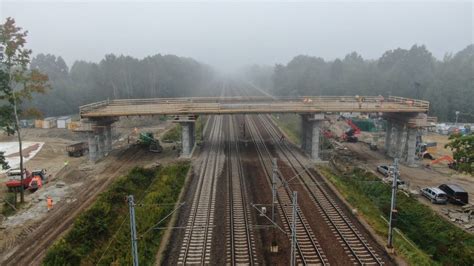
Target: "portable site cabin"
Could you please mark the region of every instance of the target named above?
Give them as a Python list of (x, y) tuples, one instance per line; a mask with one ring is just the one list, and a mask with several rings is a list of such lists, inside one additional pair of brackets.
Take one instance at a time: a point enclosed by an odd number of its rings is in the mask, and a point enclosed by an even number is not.
[(50, 128), (56, 128), (57, 126), (57, 119), (54, 117), (48, 117), (43, 120), (43, 128), (47, 129)]
[(35, 125), (35, 120), (20, 120), (20, 127), (23, 128), (33, 128)]
[(35, 119), (34, 126), (36, 128), (43, 128), (43, 120), (37, 119), (36, 121)]
[(57, 119), (57, 128), (66, 128), (69, 126), (67, 125), (71, 123), (71, 117), (69, 116), (62, 116)]

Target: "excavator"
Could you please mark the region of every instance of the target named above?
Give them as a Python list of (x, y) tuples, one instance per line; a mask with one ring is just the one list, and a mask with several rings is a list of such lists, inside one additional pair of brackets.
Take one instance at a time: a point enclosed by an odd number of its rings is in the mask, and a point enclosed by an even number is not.
[(154, 138), (153, 133), (149, 132), (141, 132), (139, 136), (137, 142), (137, 144), (143, 146), (148, 147), (148, 148), (150, 152), (161, 153), (163, 150), (162, 146), (160, 144), (159, 140)]
[(437, 164), (443, 161), (447, 161), (448, 163), (448, 167), (452, 169), (456, 169), (456, 162), (452, 157), (448, 155), (443, 155), (445, 156), (442, 156), (437, 159), (431, 161), (430, 166)]
[(341, 137), (342, 140), (353, 143), (358, 142), (358, 138), (357, 135), (359, 135), (361, 131), (359, 127), (358, 127), (353, 123), (351, 119), (345, 119), (346, 123), (351, 127), (345, 131)]

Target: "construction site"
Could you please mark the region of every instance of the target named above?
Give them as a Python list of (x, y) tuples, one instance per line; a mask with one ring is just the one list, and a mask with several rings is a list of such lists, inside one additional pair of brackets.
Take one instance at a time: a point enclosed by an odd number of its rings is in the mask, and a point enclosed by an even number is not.
[[(194, 264), (219, 265), (286, 265), (294, 263), (298, 265), (393, 265), (406, 263), (405, 254), (394, 252), (393, 246), (387, 243), (386, 232), (380, 232), (347, 194), (330, 175), (347, 175), (356, 171), (369, 173), (389, 191), (393, 177), (391, 173), (384, 174), (377, 170), (384, 165), (390, 168), (397, 157), (400, 184), (397, 191), (438, 213), (434, 216), (473, 236), (472, 205), (435, 205), (420, 194), (420, 188), (438, 186), (443, 183), (456, 183), (472, 195), (474, 186), (469, 175), (461, 174), (447, 166), (452, 162), (450, 151), (444, 148), (447, 137), (431, 131), (434, 120), (426, 115), (429, 105), (426, 101), (396, 97), (389, 98), (353, 96), (276, 98), (247, 89), (224, 88), (221, 97), (209, 98), (118, 100), (93, 103), (80, 108), (81, 123), (72, 131), (57, 129), (25, 129), (24, 141), (42, 141), (37, 154), (26, 162), (26, 169), (46, 169), (48, 179), (37, 192), (26, 193), (26, 205), (1, 220), (0, 247), (2, 265), (39, 265), (52, 245), (64, 237), (74, 224), (75, 219), (92, 206), (101, 193), (108, 190), (114, 182), (136, 167), (151, 168), (178, 162), (189, 162), (191, 166), (178, 200), (168, 204), (175, 205), (154, 230), (161, 230), (159, 248), (152, 257), (155, 264), (169, 265)], [(353, 121), (370, 115), (385, 126), (375, 131), (363, 131)], [(437, 142), (438, 149), (429, 148), (431, 160), (420, 153), (421, 143)], [(167, 140), (165, 135), (177, 131), (180, 139)], [(52, 198), (54, 206), (50, 211), (47, 207), (47, 196)], [(126, 216), (124, 229), (133, 226)], [(132, 234), (132, 255), (134, 250), (133, 239), (139, 243), (140, 239)], [(135, 264), (135, 256), (126, 256), (132, 260), (126, 263)], [(1, 193), (6, 199), (7, 189), (4, 185)], [(395, 238), (406, 238), (400, 230)], [(15, 140), (4, 135), (2, 141)], [(6, 173), (2, 180), (9, 181)], [(122, 253), (131, 253), (129, 248)]]

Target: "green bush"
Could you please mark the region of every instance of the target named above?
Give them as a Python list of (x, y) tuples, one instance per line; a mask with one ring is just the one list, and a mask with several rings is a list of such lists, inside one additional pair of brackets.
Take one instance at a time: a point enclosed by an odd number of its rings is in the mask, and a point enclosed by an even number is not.
[(71, 230), (65, 237), (54, 244), (48, 251), (43, 263), (45, 265), (78, 265), (82, 264), (91, 265), (108, 265), (112, 264), (127, 265), (131, 264), (130, 245), (130, 235), (128, 211), (128, 206), (126, 202), (126, 195), (135, 195), (136, 207), (136, 216), (138, 239), (139, 260), (142, 264), (149, 265), (154, 263), (156, 252), (158, 248), (162, 233), (159, 229), (146, 231), (173, 210), (174, 206), (168, 203), (173, 203), (177, 200), (189, 168), (189, 163), (177, 163), (154, 171), (138, 168), (133, 169), (128, 175), (116, 181), (106, 192), (102, 193), (94, 204), (86, 211), (77, 218)]

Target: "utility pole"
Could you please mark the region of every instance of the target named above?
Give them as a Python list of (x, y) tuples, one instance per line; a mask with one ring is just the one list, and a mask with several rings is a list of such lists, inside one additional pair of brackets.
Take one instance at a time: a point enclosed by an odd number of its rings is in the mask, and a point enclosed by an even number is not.
[(393, 247), (392, 243), (393, 241), (393, 229), (396, 219), (397, 215), (396, 204), (397, 182), (398, 178), (398, 158), (394, 159), (393, 167), (393, 171), (392, 175), (393, 179), (392, 184), (392, 193), (391, 202), (390, 215), (389, 226), (388, 239), (387, 248), (392, 249)]
[(291, 266), (295, 266), (296, 264), (296, 245), (297, 241), (296, 236), (296, 224), (297, 216), (296, 218), (297, 212), (297, 191), (293, 191), (292, 213), (292, 217), (291, 234), (291, 260), (290, 264)]
[(275, 222), (275, 210), (276, 192), (276, 185), (277, 167), (277, 160), (278, 159), (274, 158), (272, 160), (272, 214), (271, 216), (272, 222)]
[(133, 260), (133, 266), (137, 266), (139, 265), (138, 261), (137, 240), (136, 232), (135, 215), (135, 211), (134, 207), (135, 207), (134, 199), (133, 195), (129, 195), (127, 198), (128, 200), (130, 217), (130, 221), (131, 239), (132, 254)]

